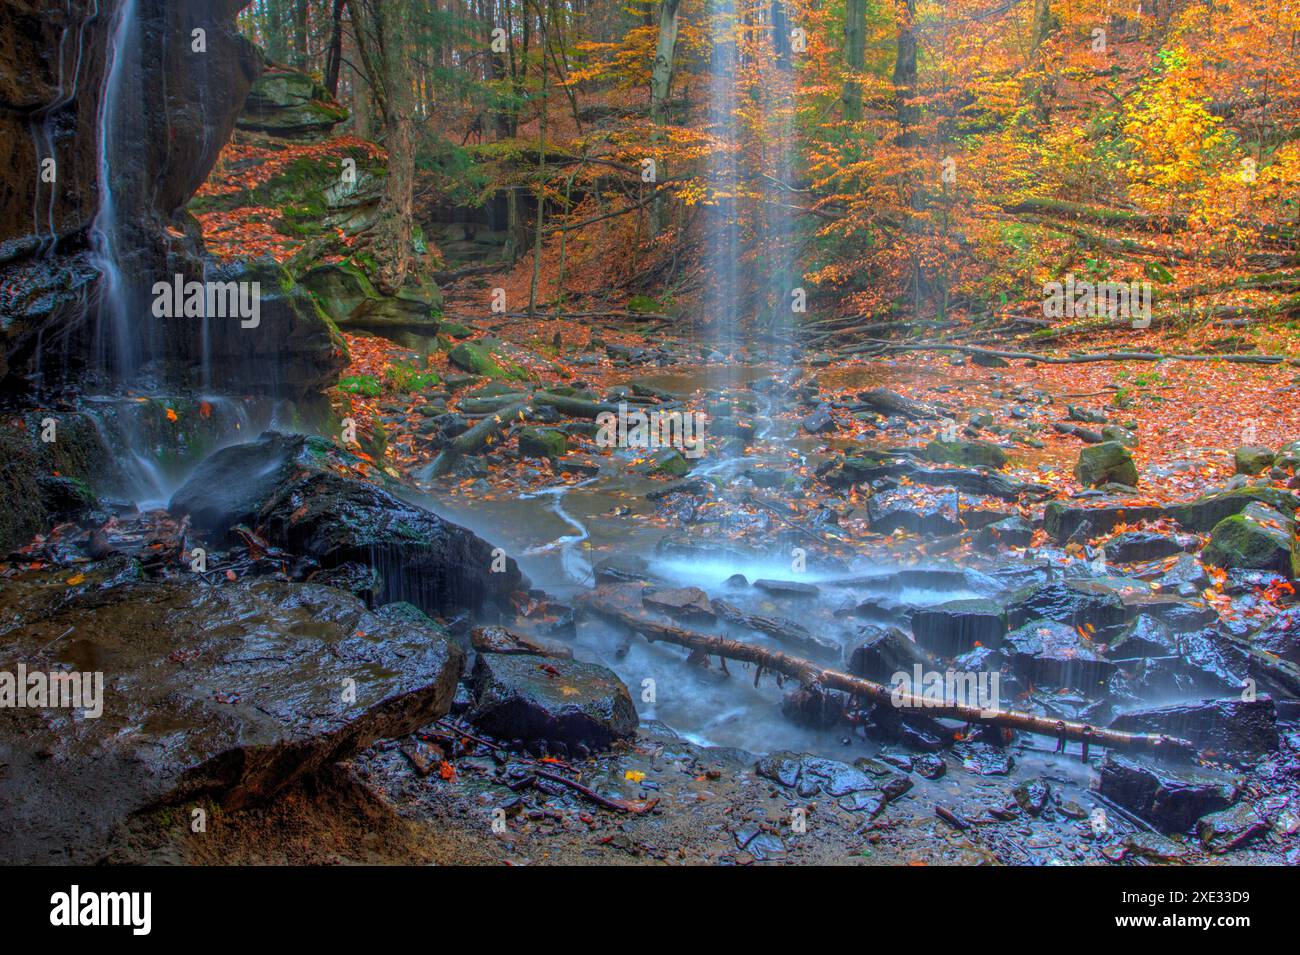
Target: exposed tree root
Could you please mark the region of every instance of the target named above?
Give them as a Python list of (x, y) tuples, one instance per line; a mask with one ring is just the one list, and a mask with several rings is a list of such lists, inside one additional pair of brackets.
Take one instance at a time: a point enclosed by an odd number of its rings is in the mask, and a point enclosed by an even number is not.
[(839, 690), (860, 699), (917, 710), (929, 716), (953, 718), (972, 723), (983, 723), (1116, 749), (1192, 755), (1197, 751), (1191, 742), (1173, 737), (1121, 732), (1070, 721), (1056, 720), (1011, 710), (987, 710), (951, 702), (937, 706), (914, 695), (896, 692), (892, 687), (835, 670), (823, 668), (806, 659), (725, 638), (712, 636), (656, 621), (619, 599), (619, 588), (601, 587), (580, 599), (580, 604), (592, 613), (640, 634), (653, 643), (661, 641), (686, 647), (695, 653), (754, 664), (758, 669), (755, 684), (764, 670), (794, 679), (807, 687)]

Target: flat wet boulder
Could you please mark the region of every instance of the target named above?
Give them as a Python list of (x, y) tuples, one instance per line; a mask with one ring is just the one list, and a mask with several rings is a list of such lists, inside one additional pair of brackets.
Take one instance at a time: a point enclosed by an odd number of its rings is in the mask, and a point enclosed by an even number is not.
[(378, 739), (402, 737), (448, 712), (463, 665), (463, 655), (434, 629), (369, 613), (358, 599), (330, 587), (274, 581), (202, 585), (197, 581), (137, 581), (128, 586), (60, 588), (60, 601), (42, 600), (52, 582), (37, 577), (9, 582), (0, 624), (0, 670), (100, 672), (102, 714), (85, 716), (79, 708), (0, 708), (0, 837), (0, 859), (6, 862), (93, 861), (103, 838), (135, 812), (209, 798), (233, 809), (272, 796), (286, 785), (356, 753)]
[(1176, 536), (1143, 531), (1120, 533), (1105, 544), (1106, 559), (1114, 563), (1133, 563), (1159, 559), (1181, 553), (1188, 549), (1189, 540), (1179, 540)]
[(633, 736), (639, 719), (626, 685), (611, 671), (598, 665), (571, 660), (546, 659), (525, 655), (479, 653), (474, 668), (475, 701), (468, 718), (489, 735), (508, 741), (562, 743), (567, 747), (607, 748), (616, 740)]
[(809, 598), (816, 597), (820, 592), (820, 588), (815, 584), (804, 582), (763, 578), (753, 580), (752, 586), (773, 597), (786, 598)]
[(1084, 629), (1089, 634), (1103, 639), (1112, 634), (1117, 634), (1127, 621), (1129, 615), (1122, 598), (1113, 590), (1095, 581), (1085, 580), (1056, 581), (1040, 587), (1027, 588), (1013, 596), (1007, 608), (1007, 625), (1013, 629), (1035, 621), (1044, 620), (1060, 622)]
[(954, 493), (931, 493), (912, 489), (883, 490), (873, 495), (867, 502), (867, 514), (871, 532), (889, 534), (900, 531), (923, 536), (942, 536), (956, 533), (962, 529), (958, 505), (958, 496)]
[[(811, 798), (821, 793), (836, 799), (881, 790), (881, 777), (865, 771), (861, 768), (833, 759), (782, 751), (760, 758), (755, 768), (759, 776), (786, 788), (795, 789), (801, 798)], [(866, 803), (852, 802), (852, 812), (870, 808), (872, 816), (883, 810), (886, 799)], [(882, 767), (886, 778), (898, 775), (887, 767)]]
[(1279, 745), (1275, 704), (1269, 696), (1260, 696), (1250, 702), (1238, 698), (1206, 700), (1130, 710), (1117, 716), (1110, 724), (1110, 728), (1124, 731), (1160, 734), (1186, 739), (1211, 756), (1235, 762), (1250, 762), (1277, 749)]
[(1043, 527), (1048, 536), (1058, 543), (1063, 543), (1071, 539), (1086, 523), (1094, 535), (1108, 533), (1121, 524), (1132, 524), (1140, 521), (1160, 519), (1164, 511), (1157, 506), (1129, 504), (1125, 502), (1105, 502), (1093, 505), (1086, 504), (1074, 505), (1059, 501), (1051, 501), (1045, 506)]
[(1098, 786), (1100, 794), (1155, 825), (1165, 833), (1187, 832), (1201, 816), (1228, 808), (1236, 798), (1238, 788), (1227, 776), (1205, 770), (1181, 767), (1177, 769), (1108, 752), (1101, 765)]
[(712, 621), (716, 616), (707, 594), (699, 587), (685, 587), (648, 591), (642, 594), (642, 604), (648, 608), (685, 620)]
[(950, 488), (967, 493), (1013, 501), (1025, 496), (1040, 497), (1051, 493), (1047, 486), (1018, 481), (996, 472), (974, 468), (927, 466), (906, 459), (876, 455), (868, 457), (848, 457), (834, 462), (820, 474), (831, 487), (842, 487), (905, 478), (913, 484)]
[(1000, 605), (991, 600), (976, 598), (956, 600), (917, 609), (912, 616), (912, 631), (917, 643), (926, 649), (944, 656), (953, 656), (970, 650), (977, 646), (994, 647), (1001, 645), (1007, 626), (1005, 615)]
[(1102, 656), (1098, 647), (1074, 626), (1054, 621), (1040, 620), (1022, 626), (1006, 635), (1004, 643), (1014, 668), (1021, 677), (1034, 684), (1074, 687), (1096, 696), (1116, 666)]

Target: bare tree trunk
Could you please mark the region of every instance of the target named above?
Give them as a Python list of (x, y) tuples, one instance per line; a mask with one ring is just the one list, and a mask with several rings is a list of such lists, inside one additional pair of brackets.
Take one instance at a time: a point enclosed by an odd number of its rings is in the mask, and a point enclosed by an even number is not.
[[(652, 133), (652, 143), (657, 148), (663, 139), (658, 128), (664, 123), (667, 100), (670, 96), (676, 42), (678, 33), (678, 11), (680, 0), (662, 0), (659, 13), (658, 41), (651, 79), (651, 119), (654, 126)], [(661, 192), (656, 195), (651, 205), (650, 214), (652, 235), (657, 236), (664, 230), (667, 217), (667, 197)], [(666, 173), (666, 164), (664, 169), (655, 171)], [(660, 162), (661, 156), (655, 162)]]
[[(846, 0), (844, 32), (845, 36), (845, 63), (848, 69), (856, 74), (861, 73), (865, 67), (866, 0)], [(842, 96), (844, 107), (844, 118), (852, 123), (862, 120), (862, 89), (857, 77), (851, 77), (845, 80)]]

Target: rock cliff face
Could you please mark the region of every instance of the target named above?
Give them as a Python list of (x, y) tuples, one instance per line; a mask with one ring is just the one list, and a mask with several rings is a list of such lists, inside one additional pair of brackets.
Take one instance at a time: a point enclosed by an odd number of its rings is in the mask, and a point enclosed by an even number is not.
[[(272, 329), (294, 327), (293, 364), (304, 355), (324, 355), (319, 367), (253, 378), (251, 390), (300, 399), (315, 392), (336, 373), (329, 325), (305, 296), (286, 296), (268, 307), (292, 310), (259, 329), (228, 329), (193, 319), (154, 317), (153, 285), (181, 275), (188, 281), (206, 279), (198, 226), (183, 207), (209, 173), (263, 67), (261, 52), (238, 32), (234, 18), (248, 0), (75, 0), (55, 5), (32, 0), (8, 0), (0, 9), (0, 160), (9, 172), (0, 186), (0, 379), (52, 388), (70, 380), (85, 385), (89, 375), (173, 388), (198, 387), (232, 390), (250, 379), (220, 365), (221, 357), (252, 353), (272, 360), (280, 346)], [(228, 341), (236, 330), (247, 340), (212, 351), (212, 342)], [(111, 197), (111, 222), (105, 215), (105, 196)]]

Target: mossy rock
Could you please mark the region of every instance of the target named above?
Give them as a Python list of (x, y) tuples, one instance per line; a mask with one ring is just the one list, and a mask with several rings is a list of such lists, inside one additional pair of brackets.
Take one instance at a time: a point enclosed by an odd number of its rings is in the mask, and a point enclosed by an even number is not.
[(1225, 518), (1214, 527), (1209, 543), (1202, 553), (1203, 562), (1228, 569), (1242, 569), (1272, 571), (1292, 578), (1300, 577), (1300, 551), (1297, 547), (1294, 523), (1278, 512), (1257, 503), (1248, 506), (1241, 513)]
[(1138, 481), (1137, 469), (1130, 452), (1123, 444), (1115, 441), (1108, 441), (1085, 448), (1081, 452), (1074, 471), (1076, 479), (1086, 487), (1097, 487), (1112, 483), (1136, 488)]
[(1235, 473), (1253, 476), (1257, 475), (1268, 469), (1274, 464), (1276, 457), (1271, 449), (1262, 446), (1252, 445), (1246, 445), (1237, 448), (1234, 454)]
[(1225, 518), (1239, 513), (1253, 503), (1260, 503), (1290, 518), (1300, 506), (1300, 496), (1285, 490), (1267, 487), (1248, 487), (1205, 495), (1186, 504), (1173, 505), (1168, 508), (1168, 513), (1183, 529), (1199, 533), (1210, 531)]
[(567, 450), (567, 439), (564, 432), (554, 429), (528, 427), (520, 430), (518, 438), (519, 455), (526, 457), (542, 457), (554, 459), (563, 456)]
[(385, 370), (385, 384), (393, 391), (410, 394), (418, 393), (441, 384), (441, 378), (436, 372), (423, 370), (399, 363), (395, 363)]
[(427, 332), (437, 331), (443, 304), (442, 293), (432, 281), (413, 281), (394, 296), (384, 296), (377, 290), (362, 266), (352, 260), (315, 266), (302, 277), (301, 284), (314, 294), (324, 310), (337, 325), (348, 328), (418, 328)]
[(675, 448), (663, 448), (654, 452), (645, 460), (633, 469), (647, 475), (681, 478), (688, 474), (691, 468), (691, 462)]
[(326, 137), (335, 126), (347, 119), (348, 111), (335, 101), (324, 87), (306, 74), (298, 71), (277, 69), (265, 73), (254, 83), (245, 100), (244, 107), (237, 121), (238, 128), (296, 140), (315, 140)]
[(345, 393), (359, 395), (367, 397), (379, 397), (382, 393), (382, 386), (374, 377), (363, 375), (356, 376), (346, 376), (339, 381), (338, 386), (339, 390)]
[(449, 361), (454, 365), (469, 373), (494, 379), (521, 380), (527, 377), (526, 373), (517, 366), (496, 356), (489, 347), (480, 342), (472, 341), (465, 341), (456, 345), (449, 354)]
[(977, 441), (943, 441), (937, 440), (929, 443), (921, 453), (921, 457), (930, 462), (968, 466), (981, 466), (999, 469), (1006, 465), (1008, 459), (1004, 450), (998, 446), (989, 442)]

